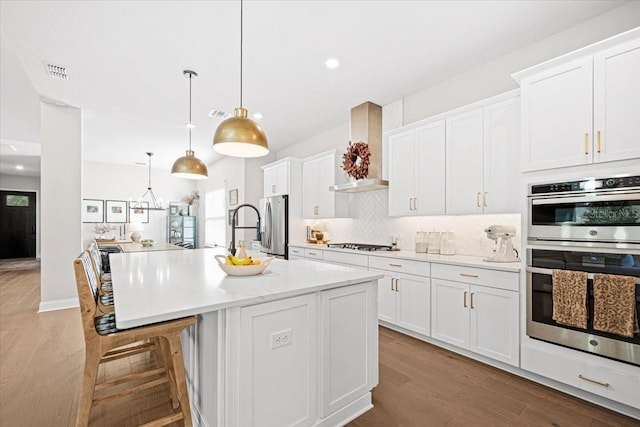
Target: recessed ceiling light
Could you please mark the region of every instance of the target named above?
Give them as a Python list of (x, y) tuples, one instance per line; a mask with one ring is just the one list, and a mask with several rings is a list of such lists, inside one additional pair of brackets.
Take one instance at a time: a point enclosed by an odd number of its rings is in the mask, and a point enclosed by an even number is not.
[(24, 166), (22, 165), (16, 165), (16, 169), (19, 170), (23, 170), (24, 168)]
[(252, 116), (253, 118), (258, 120), (263, 118), (263, 115), (261, 113), (257, 112), (253, 113)]
[(325, 61), (325, 63), (326, 67), (330, 69), (336, 69), (339, 65), (340, 64), (338, 59), (334, 58), (330, 58)]
[(192, 123), (186, 123), (185, 125), (186, 127), (191, 129), (195, 128), (195, 125)]

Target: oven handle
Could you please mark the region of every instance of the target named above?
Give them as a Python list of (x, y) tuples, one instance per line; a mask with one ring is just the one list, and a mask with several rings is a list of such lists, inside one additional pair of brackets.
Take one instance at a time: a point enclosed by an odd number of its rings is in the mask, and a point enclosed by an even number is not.
[[(537, 267), (527, 267), (526, 270), (527, 272), (534, 273), (549, 275), (553, 275), (552, 274), (553, 269), (549, 269)], [(594, 273), (587, 273), (587, 277), (592, 280), (594, 276)], [(636, 285), (640, 284), (640, 277), (636, 277), (636, 282), (635, 280)]]
[(562, 203), (583, 202), (581, 203), (588, 202), (634, 200), (640, 199), (640, 194), (635, 192), (631, 193), (603, 194), (592, 193), (587, 195), (579, 196), (554, 197), (546, 198), (531, 198), (531, 205), (544, 205)]

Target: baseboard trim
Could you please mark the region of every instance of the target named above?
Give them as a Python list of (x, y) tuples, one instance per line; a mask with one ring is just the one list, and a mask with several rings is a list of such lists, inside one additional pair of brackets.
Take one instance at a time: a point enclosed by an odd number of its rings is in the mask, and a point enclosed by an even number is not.
[(69, 299), (64, 299), (49, 301), (41, 301), (39, 307), (38, 313), (60, 310), (79, 307), (78, 298), (71, 298)]

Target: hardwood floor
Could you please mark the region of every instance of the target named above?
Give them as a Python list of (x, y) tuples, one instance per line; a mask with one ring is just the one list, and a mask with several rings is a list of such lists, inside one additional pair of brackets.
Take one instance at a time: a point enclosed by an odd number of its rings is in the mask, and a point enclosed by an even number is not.
[[(445, 350), (380, 327), (380, 385), (373, 391), (374, 408), (349, 424), (350, 427), (438, 426), (639, 426), (640, 422)], [(72, 309), (38, 314), (40, 274), (38, 270), (0, 272), (0, 426), (74, 426), (84, 355), (84, 343), (78, 309)], [(94, 408), (91, 413), (90, 426), (108, 427), (137, 425), (171, 411), (167, 386), (162, 385), (142, 393), (116, 400)], [(133, 359), (114, 362), (100, 371), (101, 379), (136, 370), (149, 363), (146, 354)]]

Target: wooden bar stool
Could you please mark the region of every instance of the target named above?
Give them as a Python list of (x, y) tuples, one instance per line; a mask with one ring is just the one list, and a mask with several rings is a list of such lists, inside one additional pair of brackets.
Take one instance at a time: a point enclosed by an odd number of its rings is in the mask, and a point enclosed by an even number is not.
[[(74, 262), (75, 275), (85, 342), (85, 365), (76, 422), (76, 427), (87, 426), (92, 406), (168, 382), (173, 409), (181, 409), (148, 424), (154, 426), (162, 426), (181, 420), (185, 426), (192, 426), (192, 422), (184, 369), (180, 333), (186, 328), (196, 323), (195, 317), (184, 318), (136, 328), (121, 330), (115, 328), (115, 313), (102, 314), (98, 309), (97, 303), (99, 286), (97, 277), (93, 269), (90, 253), (85, 250)], [(155, 351), (159, 365), (142, 372), (138, 372), (96, 384), (99, 364), (149, 351)], [(96, 397), (95, 391), (100, 391), (100, 396)]]

